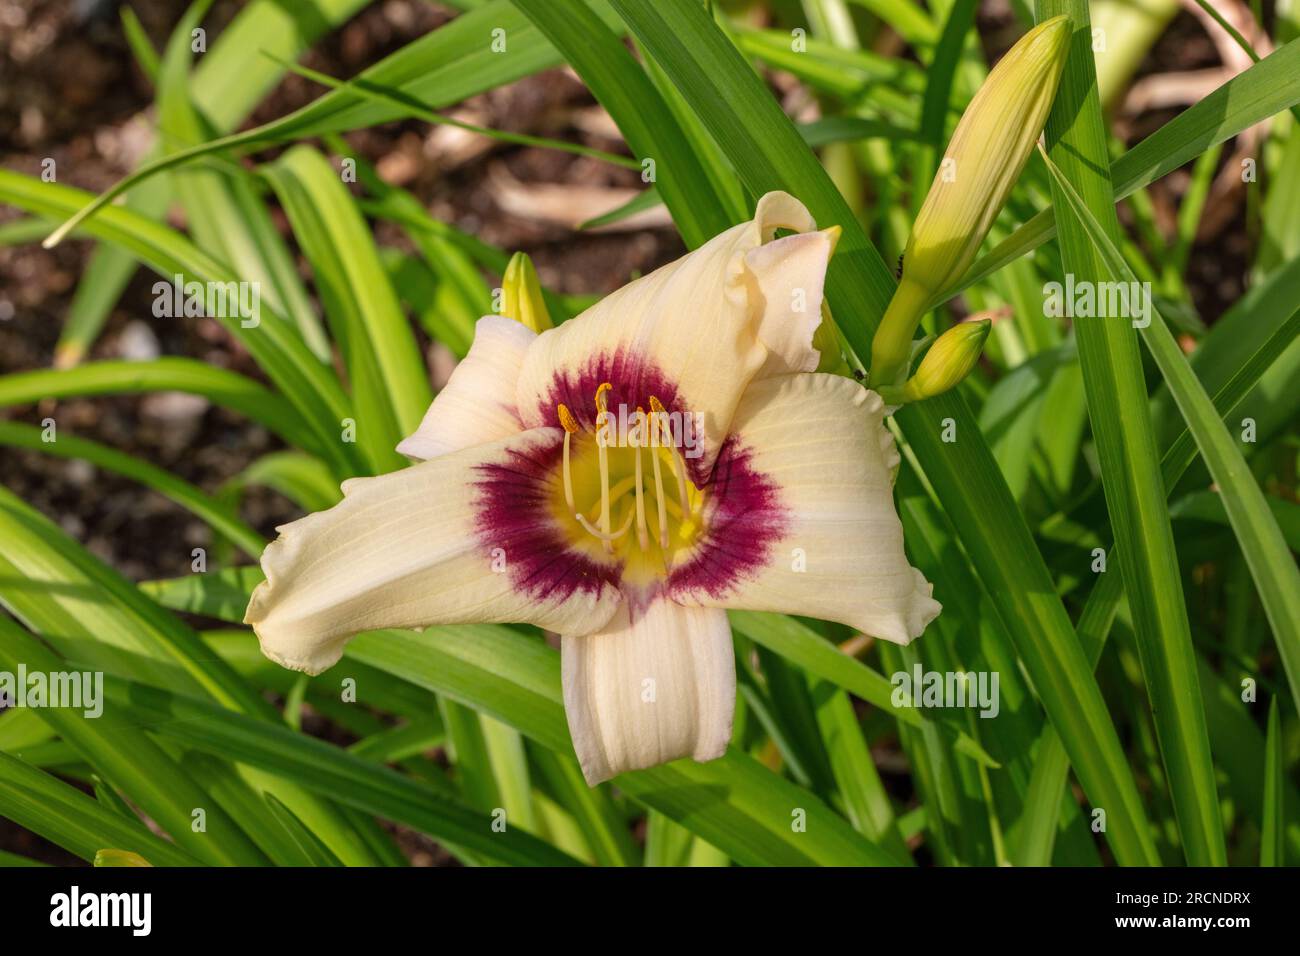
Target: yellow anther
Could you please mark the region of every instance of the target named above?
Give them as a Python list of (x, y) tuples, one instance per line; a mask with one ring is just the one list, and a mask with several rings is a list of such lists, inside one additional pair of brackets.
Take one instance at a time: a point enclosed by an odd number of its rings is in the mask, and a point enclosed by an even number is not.
[(595, 397), (595, 402), (599, 412), (604, 413), (608, 412), (606, 393), (612, 389), (612, 384), (608, 382), (604, 382), (598, 386)]
[(567, 434), (572, 434), (577, 433), (579, 429), (576, 420), (566, 405), (562, 403), (557, 406), (558, 415), (561, 425)]
[(649, 401), (653, 414), (658, 415), (663, 413), (667, 410), (656, 396), (651, 395)]

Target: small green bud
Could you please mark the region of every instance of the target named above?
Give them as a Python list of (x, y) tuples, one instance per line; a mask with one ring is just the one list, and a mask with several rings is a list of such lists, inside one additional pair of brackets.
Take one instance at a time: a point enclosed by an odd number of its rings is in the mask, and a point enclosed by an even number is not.
[(845, 359), (839, 331), (833, 319), (828, 302), (823, 298), (821, 309), (821, 321), (814, 333), (812, 346), (818, 351), (820, 356), (816, 371), (847, 375), (852, 373)]
[(959, 281), (973, 262), (986, 235), (1033, 150), (1049, 114), (1067, 58), (1072, 27), (1068, 16), (1057, 16), (1038, 25), (1023, 36), (994, 67), (961, 117), (905, 246), (900, 284), (873, 341), (871, 387), (895, 385), (906, 375), (910, 342), (920, 319), (935, 298)]
[(153, 866), (146, 859), (135, 852), (117, 849), (102, 849), (97, 851), (93, 863), (94, 867), (149, 867)]
[(900, 404), (919, 401), (939, 395), (955, 387), (968, 376), (977, 363), (991, 326), (991, 320), (986, 319), (960, 323), (939, 336), (922, 360), (915, 374), (901, 387), (882, 386), (880, 393), (888, 404)]
[(539, 279), (530, 258), (522, 252), (516, 252), (509, 261), (503, 277), (501, 314), (515, 319), (534, 331), (539, 333), (554, 327), (545, 302)]

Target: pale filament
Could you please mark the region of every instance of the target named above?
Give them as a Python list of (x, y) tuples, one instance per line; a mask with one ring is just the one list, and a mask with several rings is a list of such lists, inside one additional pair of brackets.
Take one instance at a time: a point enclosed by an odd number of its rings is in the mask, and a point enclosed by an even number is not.
[(668, 528), (663, 486), (661, 465), (658, 452), (658, 417), (656, 413), (650, 417), (650, 424), (652, 437), (650, 455), (654, 479), (657, 514), (657, 523), (660, 547), (666, 552), (669, 544)]
[(648, 426), (644, 410), (638, 406), (638, 439), (635, 445), (635, 501), (638, 543), (640, 549), (645, 552), (649, 547), (645, 511), (645, 506), (642, 485), (642, 460), (641, 445)]
[(571, 512), (575, 510), (574, 497), (570, 466), (570, 454), (571, 436), (579, 430), (577, 424), (568, 408), (564, 404), (560, 404), (557, 409), (562, 426), (565, 432), (563, 451), (563, 483), (566, 505)]
[(601, 488), (601, 504), (600, 527), (603, 534), (599, 536), (604, 543), (606, 552), (612, 552), (612, 538), (610, 534), (611, 521), (610, 516), (609, 476), (608, 453), (602, 435), (608, 414), (605, 393), (611, 389), (611, 383), (601, 383), (596, 392), (595, 400), (598, 411), (596, 422), (598, 454)]
[[(675, 447), (670, 443), (669, 447), (673, 458), (674, 468), (678, 481), (678, 488), (682, 511), (684, 515), (691, 515), (691, 508), (687, 488), (684, 459)], [(652, 410), (657, 417), (665, 415), (667, 410), (655, 396), (650, 396), (650, 402)]]
[(619, 531), (609, 534), (604, 533), (590, 523), (586, 517), (580, 513), (575, 513), (574, 517), (586, 531), (612, 547), (612, 542), (619, 539), (628, 532), (632, 522), (633, 515), (630, 511), (626, 520)]

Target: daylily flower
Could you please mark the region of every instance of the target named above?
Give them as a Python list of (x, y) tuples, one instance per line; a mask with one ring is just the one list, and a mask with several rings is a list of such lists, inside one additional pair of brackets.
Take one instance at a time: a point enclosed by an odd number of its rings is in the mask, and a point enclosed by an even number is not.
[(421, 463), (389, 475), (346, 481), (341, 504), (285, 526), (261, 558), (266, 580), (253, 594), (247, 613), (267, 656), (288, 667), (316, 674), (337, 662), (349, 637), (363, 630), (481, 622), (525, 622), (560, 634), (565, 707), (576, 752), (588, 783), (688, 755), (702, 762), (722, 755), (730, 738), (735, 699), (734, 653), (725, 608), (793, 613), (841, 622), (879, 638), (907, 644), (940, 612), (928, 583), (906, 560), (890, 479), (898, 460), (880, 397), (848, 378), (815, 372), (823, 280), (839, 229), (818, 230), (804, 205), (785, 193), (761, 198), (754, 218), (600, 301), (580, 316), (540, 335), (504, 315), (481, 318), (471, 350), (400, 450)]

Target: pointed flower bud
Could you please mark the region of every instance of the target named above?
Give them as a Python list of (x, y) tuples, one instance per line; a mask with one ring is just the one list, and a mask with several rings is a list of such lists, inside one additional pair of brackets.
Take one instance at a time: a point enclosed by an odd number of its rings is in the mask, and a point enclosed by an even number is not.
[(923, 358), (915, 374), (902, 386), (881, 386), (880, 393), (888, 404), (895, 405), (919, 401), (939, 395), (957, 386), (975, 367), (990, 329), (992, 321), (985, 319), (960, 323), (939, 336)]
[(920, 319), (936, 297), (960, 280), (975, 258), (979, 248), (1033, 150), (1050, 111), (1068, 53), (1071, 30), (1069, 17), (1059, 16), (1043, 22), (1023, 36), (995, 66), (966, 109), (954, 133), (934, 181), (918, 215), (904, 252), (901, 282), (873, 341), (871, 387), (894, 385), (906, 377), (910, 342)]
[(535, 332), (541, 332), (553, 327), (535, 268), (527, 255), (516, 251), (509, 261), (503, 277), (501, 314), (515, 319)]

